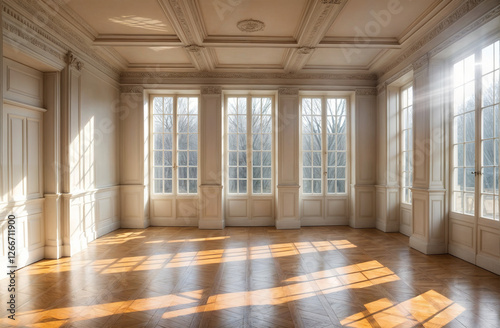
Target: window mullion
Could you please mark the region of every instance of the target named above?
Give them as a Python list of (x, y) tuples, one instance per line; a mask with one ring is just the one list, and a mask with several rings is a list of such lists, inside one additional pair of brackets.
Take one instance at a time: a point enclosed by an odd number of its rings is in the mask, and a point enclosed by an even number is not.
[[(476, 173), (475, 176), (475, 212), (476, 218), (482, 217), (482, 207), (481, 205), (483, 192), (482, 179), (482, 168), (483, 164), (482, 159), (482, 104), (481, 100), (482, 90), (482, 72), (481, 65), (475, 65), (475, 74), (474, 78), (475, 88), (475, 128), (475, 168)], [(481, 52), (479, 49), (475, 54), (475, 63), (481, 63)]]
[(321, 107), (322, 117), (322, 166), (321, 170), (322, 176), (322, 195), (326, 197), (327, 191), (327, 164), (328, 153), (327, 142), (327, 128), (326, 124), (327, 120), (326, 99), (325, 97), (321, 97), (321, 103), (322, 109)]
[(252, 118), (251, 97), (247, 95), (247, 139), (247, 179), (247, 194), (252, 197), (253, 191), (253, 183), (252, 179), (253, 173), (252, 166), (253, 154), (252, 143), (253, 139), (252, 128)]
[(177, 174), (177, 155), (178, 157), (177, 150), (177, 142), (178, 138), (177, 133), (177, 96), (173, 96), (173, 127), (172, 132), (173, 130), (172, 141), (172, 179), (173, 177), (172, 186), (172, 195), (177, 196), (178, 185)]

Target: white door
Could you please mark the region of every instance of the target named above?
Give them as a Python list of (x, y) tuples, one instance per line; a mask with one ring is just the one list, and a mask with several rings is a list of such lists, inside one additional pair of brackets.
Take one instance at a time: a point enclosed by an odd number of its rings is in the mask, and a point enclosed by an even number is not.
[(450, 252), (469, 261), (494, 271), (500, 270), (499, 160), (500, 112), (499, 106), (500, 56), (500, 42), (498, 41), (472, 53), (468, 56), (454, 63), (453, 70), (452, 143), (451, 174), (452, 188), (450, 222)]
[(224, 157), (225, 165), (225, 221), (227, 226), (275, 226), (274, 207), (275, 189), (274, 158), (274, 96), (231, 96), (225, 97), (225, 153)]
[(301, 102), (301, 168), (301, 195), (300, 206), (302, 226), (315, 225), (348, 225), (348, 194), (349, 158), (348, 145), (349, 141), (348, 134), (348, 99), (338, 97), (302, 97)]

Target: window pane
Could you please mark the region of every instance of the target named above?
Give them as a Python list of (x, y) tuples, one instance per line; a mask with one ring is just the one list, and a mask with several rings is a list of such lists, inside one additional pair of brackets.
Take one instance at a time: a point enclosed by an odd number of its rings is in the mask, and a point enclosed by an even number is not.
[(177, 101), (177, 157), (178, 193), (183, 194), (197, 194), (197, 168), (198, 162), (197, 158), (198, 144), (198, 97), (179, 97)]
[[(270, 184), (268, 187), (266, 179), (272, 179), (272, 136), (273, 132), (272, 113), (270, 109), (271, 98), (260, 98), (254, 97), (252, 100), (252, 117), (253, 125), (252, 134), (253, 144), (252, 148), (253, 154), (252, 168), (253, 176), (253, 193), (258, 194), (267, 193), (271, 193)], [(267, 105), (267, 108), (262, 107)]]
[(413, 121), (412, 117), (413, 95), (413, 86), (409, 86), (402, 89), (400, 93), (401, 101), (400, 115), (401, 123), (401, 152), (400, 156), (401, 178), (401, 196), (402, 202), (411, 204), (411, 191), (413, 176)]
[(499, 172), (499, 118), (498, 111), (500, 88), (499, 84), (500, 72), (498, 60), (500, 59), (500, 40), (482, 49), (481, 62), (481, 76), (481, 87), (482, 133), (481, 140), (481, 198), (480, 202), (481, 216), (484, 218), (498, 221), (500, 216), (498, 207), (499, 189), (498, 170)]

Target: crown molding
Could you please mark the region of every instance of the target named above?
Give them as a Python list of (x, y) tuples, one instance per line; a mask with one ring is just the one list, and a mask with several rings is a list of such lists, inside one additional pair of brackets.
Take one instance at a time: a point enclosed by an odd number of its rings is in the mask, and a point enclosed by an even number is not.
[(375, 74), (353, 73), (296, 73), (292, 74), (284, 73), (230, 72), (170, 72), (158, 71), (154, 72), (148, 71), (127, 71), (122, 73), (121, 78), (121, 83), (126, 84), (151, 85), (155, 86), (173, 84), (198, 84), (203, 83), (210, 84), (214, 83), (224, 85), (228, 84), (283, 85), (307, 85), (350, 86), (358, 86), (375, 87), (377, 83), (377, 77)]
[(222, 87), (218, 86), (205, 86), (201, 87), (201, 94), (204, 95), (221, 95), (222, 93)]
[(279, 88), (278, 91), (278, 95), (281, 96), (298, 96), (299, 94), (299, 89), (297, 88)]
[[(30, 32), (31, 29), (26, 28), (25, 22), (21, 23), (22, 16), (19, 16), (9, 8), (4, 7), (4, 14), (7, 10), (8, 15), (4, 15), (2, 22), (3, 32), (3, 41), (10, 44), (13, 48), (25, 51), (31, 56), (49, 64), (49, 66), (54, 67), (60, 70), (65, 66), (65, 49), (56, 44), (50, 40)], [(7, 16), (9, 15), (14, 15), (11, 17)], [(16, 16), (16, 19), (11, 18)]]
[(144, 87), (140, 85), (120, 85), (120, 93), (125, 94), (143, 94), (144, 90)]
[[(391, 60), (389, 64), (382, 68), (380, 72), (380, 77), (388, 73), (408, 60), (421, 50), (424, 46), (428, 44), (443, 32), (475, 8), (486, 0), (467, 0), (458, 8), (432, 28), (422, 37), (416, 41), (411, 43), (409, 47), (404, 50), (402, 54)], [(486, 18), (484, 16), (492, 16), (488, 13), (479, 19), (483, 24)], [(475, 23), (476, 27), (480, 24), (479, 23)]]
[[(58, 58), (63, 62), (68, 51), (78, 52), (83, 60), (92, 65), (102, 72), (116, 81), (119, 79), (120, 67), (111, 64), (91, 48), (91, 41), (84, 33), (77, 30), (74, 26), (61, 18), (60, 11), (47, 6), (44, 2), (35, 0), (18, 0), (7, 3), (3, 2), (3, 13), (4, 27), (6, 27), (23, 39), (31, 44), (31, 48), (39, 49), (37, 51), (46, 52)], [(53, 6), (58, 6), (54, 2)], [(44, 17), (43, 20), (37, 18)]]
[(76, 70), (81, 71), (84, 65), (84, 63), (77, 58), (71, 51), (69, 51), (66, 56), (66, 62), (69, 67), (76, 69)]
[(412, 65), (414, 71), (417, 72), (428, 67), (430, 58), (428, 54), (426, 53), (415, 61)]
[(468, 34), (487, 23), (496, 17), (500, 16), (500, 5), (489, 11), (484, 15), (470, 24), (463, 28), (457, 33), (455, 33), (452, 37), (448, 38), (430, 51), (429, 52), (430, 57), (432, 57), (439, 53), (464, 37)]
[(355, 91), (355, 95), (358, 96), (377, 96), (378, 92), (378, 89), (376, 88), (364, 88), (362, 89), (356, 89)]

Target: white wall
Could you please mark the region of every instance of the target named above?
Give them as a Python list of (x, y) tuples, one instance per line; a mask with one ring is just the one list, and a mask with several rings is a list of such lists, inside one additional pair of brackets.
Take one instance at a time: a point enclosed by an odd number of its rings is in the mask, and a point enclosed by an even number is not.
[(17, 261), (17, 266), (21, 267), (39, 260), (44, 257), (45, 236), (44, 231), (43, 167), (43, 115), (45, 111), (42, 107), (43, 103), (43, 73), (20, 64), (8, 59), (4, 58), (3, 63), (3, 90), (4, 96), (2, 120), (2, 188), (3, 192), (0, 204), (0, 263), (6, 267), (8, 252), (8, 231), (7, 216), (13, 214), (16, 218), (16, 229), (15, 242)]
[(76, 56), (74, 62), (70, 61), (66, 68), (62, 71), (61, 138), (62, 148), (62, 211), (62, 254), (69, 256), (85, 248), (90, 241), (120, 227), (120, 215), (119, 204), (120, 200), (118, 154), (118, 137), (119, 129), (118, 116), (119, 92), (116, 84), (105, 79), (90, 66), (80, 61)]
[(119, 184), (118, 155), (118, 135), (119, 127), (118, 120), (119, 92), (116, 85), (112, 85), (84, 68), (82, 72), (81, 81), (81, 125), (83, 129), (83, 134), (84, 160), (88, 163), (94, 161), (94, 167), (88, 167), (91, 171), (85, 175), (85, 189), (98, 189), (106, 187), (115, 186)]

